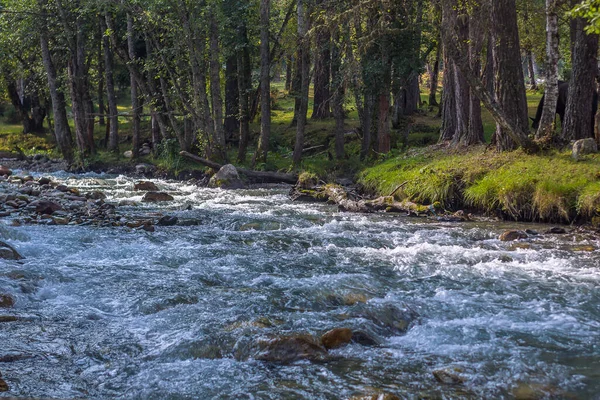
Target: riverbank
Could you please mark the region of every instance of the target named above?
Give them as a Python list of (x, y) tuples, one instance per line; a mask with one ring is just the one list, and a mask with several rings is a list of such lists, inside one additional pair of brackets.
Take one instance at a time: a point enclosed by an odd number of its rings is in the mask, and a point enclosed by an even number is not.
[(423, 204), (441, 203), (445, 209), (479, 212), (509, 220), (535, 222), (577, 224), (591, 223), (595, 226), (600, 225), (600, 154), (588, 155), (577, 161), (573, 160), (570, 152), (555, 152), (537, 155), (530, 155), (520, 151), (500, 153), (488, 150), (485, 146), (454, 150), (442, 144), (425, 148), (414, 149), (404, 154), (387, 160), (363, 170), (358, 179), (368, 193), (376, 195), (388, 195), (393, 192), (397, 201), (412, 201)]

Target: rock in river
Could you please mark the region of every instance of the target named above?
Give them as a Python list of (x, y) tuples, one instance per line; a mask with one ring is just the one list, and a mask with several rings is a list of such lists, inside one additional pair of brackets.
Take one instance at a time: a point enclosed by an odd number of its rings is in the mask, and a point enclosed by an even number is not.
[(527, 233), (524, 232), (519, 230), (510, 230), (504, 232), (499, 236), (499, 240), (504, 241), (512, 241), (529, 238), (528, 237)]
[(174, 199), (172, 196), (167, 193), (163, 192), (148, 192), (142, 197), (142, 202), (160, 202), (173, 201)]
[(12, 171), (8, 168), (4, 166), (0, 165), (0, 176), (8, 176), (12, 175)]
[(335, 328), (325, 333), (321, 338), (321, 342), (323, 346), (327, 349), (332, 349), (340, 347), (346, 345), (352, 341), (353, 333), (351, 329), (347, 328)]
[(292, 336), (282, 337), (257, 341), (258, 352), (253, 356), (257, 360), (284, 363), (290, 363), (298, 360), (325, 361), (327, 354), (327, 350), (318, 343), (312, 336), (306, 335)]
[(0, 294), (0, 308), (10, 308), (14, 306), (15, 302), (14, 298), (12, 296), (3, 294)]
[(50, 214), (54, 213), (54, 212), (62, 209), (62, 206), (59, 204), (51, 201), (45, 200), (37, 200), (39, 201), (32, 202), (30, 205), (35, 207), (35, 211), (38, 213), (43, 214)]
[(149, 181), (141, 181), (134, 184), (134, 191), (149, 191), (158, 192), (159, 190), (158, 188), (153, 182)]
[(0, 259), (13, 260), (19, 260), (23, 258), (13, 247), (8, 244), (4, 242), (0, 241)]

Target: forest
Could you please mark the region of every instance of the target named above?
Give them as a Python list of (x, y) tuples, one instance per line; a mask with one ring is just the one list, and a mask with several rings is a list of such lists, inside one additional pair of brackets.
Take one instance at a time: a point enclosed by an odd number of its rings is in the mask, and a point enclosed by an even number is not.
[[(563, 151), (573, 140), (595, 137), (598, 20), (596, 1), (463, 0), (307, 0), (197, 1), (3, 0), (0, 4), (0, 109), (4, 123), (0, 144), (6, 151), (59, 153), (75, 171), (100, 161), (117, 164), (150, 157), (172, 169), (181, 166), (180, 150), (223, 164), (231, 162), (257, 170), (355, 173), (378, 180), (365, 183), (382, 192), (383, 178), (364, 169), (403, 155), (410, 147), (437, 144), (463, 153), (482, 145), (496, 154), (522, 149), (523, 157)], [(549, 207), (562, 209), (533, 217), (570, 220), (582, 210), (580, 192), (596, 190), (581, 186), (568, 204)], [(417, 195), (421, 201), (465, 204), (448, 193), (441, 196)], [(583, 207), (591, 211), (600, 199), (594, 194)], [(544, 101), (536, 108), (542, 93)]]

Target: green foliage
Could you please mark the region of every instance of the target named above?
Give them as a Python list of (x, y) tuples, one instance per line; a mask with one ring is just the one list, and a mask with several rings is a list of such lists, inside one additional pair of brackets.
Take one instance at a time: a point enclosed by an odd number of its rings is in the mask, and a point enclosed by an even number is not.
[(575, 17), (580, 17), (584, 18), (588, 20), (589, 24), (586, 28), (586, 31), (589, 33), (600, 34), (600, 0), (584, 0), (582, 3), (574, 7), (570, 14)]
[(161, 141), (157, 148), (157, 159), (159, 166), (168, 170), (173, 171), (177, 171), (181, 170), (183, 159), (179, 154), (179, 145), (176, 139), (166, 139)]

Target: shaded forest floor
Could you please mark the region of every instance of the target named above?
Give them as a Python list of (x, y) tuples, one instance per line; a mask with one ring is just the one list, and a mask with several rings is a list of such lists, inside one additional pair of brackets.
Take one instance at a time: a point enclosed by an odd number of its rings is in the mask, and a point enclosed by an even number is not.
[[(541, 155), (527, 155), (519, 151), (500, 154), (483, 146), (466, 149), (453, 150), (437, 143), (441, 123), (437, 107), (428, 108), (426, 104), (407, 123), (402, 129), (392, 131), (393, 152), (365, 162), (359, 160), (360, 143), (358, 114), (353, 104), (348, 102), (346, 124), (346, 159), (339, 161), (334, 159), (334, 119), (320, 120), (308, 119), (305, 148), (311, 149), (304, 155), (300, 169), (314, 174), (327, 181), (342, 177), (354, 178), (374, 195), (385, 195), (402, 186), (394, 195), (400, 199), (424, 203), (439, 202), (449, 210), (461, 209), (482, 211), (512, 219), (549, 222), (600, 221), (600, 155), (593, 155), (576, 162), (571, 159), (569, 151), (556, 151)], [(285, 91), (282, 83), (274, 83), (272, 91), (272, 133), (269, 158), (266, 164), (257, 165), (255, 169), (271, 171), (289, 171), (292, 167), (292, 154), (296, 128), (291, 125), (295, 99)], [(58, 158), (52, 134), (22, 134), (20, 125), (10, 120), (10, 107), (4, 106), (4, 116), (0, 116), (0, 151), (14, 151), (16, 147), (28, 155), (40, 153)], [(121, 150), (119, 154), (111, 154), (100, 148), (98, 154), (79, 160), (80, 167), (88, 170), (103, 166), (131, 165), (132, 161), (123, 157), (123, 152), (130, 149), (130, 123), (123, 116), (120, 120)], [(137, 161), (155, 164), (162, 170), (174, 172), (204, 168), (180, 157), (176, 141), (172, 139), (161, 144), (154, 154)], [(483, 116), (485, 138), (489, 141), (496, 127), (490, 114), (484, 111)], [(534, 116), (541, 94), (528, 92), (529, 116)], [(120, 96), (119, 112), (127, 113), (131, 102), (126, 93)], [(96, 124), (96, 138), (98, 143), (103, 144), (107, 128)], [(258, 117), (251, 126), (254, 146), (260, 131)], [(149, 121), (143, 120), (143, 139), (150, 139)], [(245, 163), (239, 166), (248, 168), (255, 149), (251, 146)], [(236, 147), (230, 146), (229, 156), (232, 161), (236, 159)], [(403, 133), (407, 128), (409, 132), (407, 139)], [(427, 98), (423, 90), (423, 102)]]

